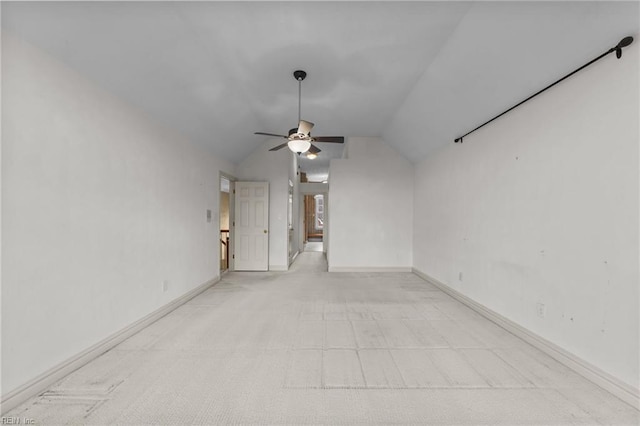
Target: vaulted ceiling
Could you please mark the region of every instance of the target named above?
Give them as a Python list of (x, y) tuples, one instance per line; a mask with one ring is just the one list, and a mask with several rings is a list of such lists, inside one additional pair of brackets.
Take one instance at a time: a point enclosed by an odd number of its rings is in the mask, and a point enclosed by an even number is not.
[(442, 145), (615, 45), (624, 36), (638, 34), (638, 2), (41, 2), (2, 2), (2, 27), (50, 53), (101, 86), (222, 157), (237, 163), (266, 139), (252, 134), (256, 131), (283, 133), (296, 126), (298, 91), (292, 72), (302, 68), (309, 74), (302, 87), (302, 118), (316, 123), (313, 135), (380, 136), (411, 160), (419, 160)]

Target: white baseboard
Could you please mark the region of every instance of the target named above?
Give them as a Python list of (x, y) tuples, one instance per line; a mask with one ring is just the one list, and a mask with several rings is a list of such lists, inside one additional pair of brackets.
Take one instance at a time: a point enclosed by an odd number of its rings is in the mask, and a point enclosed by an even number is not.
[(348, 266), (344, 267), (342, 266), (340, 267), (329, 267), (328, 270), (330, 272), (412, 272), (412, 267), (366, 267)]
[(299, 255), (300, 251), (296, 251), (291, 258), (289, 262), (289, 268), (291, 265), (295, 260), (298, 255)]
[(16, 389), (2, 396), (1, 409), (2, 415), (34, 396), (42, 392), (59, 380), (98, 357), (125, 340), (166, 315), (215, 284), (220, 280), (218, 276), (170, 302), (162, 307), (81, 352), (57, 365)]
[(640, 391), (616, 378), (608, 373), (527, 329), (466, 296), (432, 277), (413, 267), (414, 273), (480, 314), (553, 358), (587, 379), (601, 387), (636, 409), (640, 410)]
[(268, 270), (271, 271), (288, 271), (288, 269), (289, 269), (287, 265), (269, 265)]

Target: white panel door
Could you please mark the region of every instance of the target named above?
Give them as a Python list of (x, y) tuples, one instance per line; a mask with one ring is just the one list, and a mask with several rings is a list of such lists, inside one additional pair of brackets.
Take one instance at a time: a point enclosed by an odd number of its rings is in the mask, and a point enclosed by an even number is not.
[(268, 236), (269, 182), (235, 182), (235, 270), (242, 271), (268, 271)]

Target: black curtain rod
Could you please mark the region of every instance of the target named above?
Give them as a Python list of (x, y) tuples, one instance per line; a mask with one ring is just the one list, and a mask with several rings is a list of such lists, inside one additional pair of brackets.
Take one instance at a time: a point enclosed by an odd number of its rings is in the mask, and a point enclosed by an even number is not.
[(622, 55), (622, 48), (629, 46), (633, 41), (633, 37), (627, 36), (620, 41), (617, 45), (580, 67), (551, 84), (515, 105), (470, 131), (454, 140), (455, 143), (463, 143), (463, 138), (483, 127), (488, 124), (507, 113), (535, 97), (545, 91), (566, 79), (597, 61), (610, 54), (616, 51), (616, 56), (619, 60)]

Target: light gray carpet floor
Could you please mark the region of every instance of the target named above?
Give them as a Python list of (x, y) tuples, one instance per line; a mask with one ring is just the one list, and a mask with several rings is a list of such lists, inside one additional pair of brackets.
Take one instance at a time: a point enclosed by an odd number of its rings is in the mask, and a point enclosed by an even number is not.
[(327, 273), (323, 253), (305, 252), (298, 257), (291, 271), (283, 273), (227, 273), (218, 284), (8, 414), (34, 419), (37, 424), (161, 424), (165, 425), (282, 424), (450, 424), (467, 425), (490, 424), (639, 424), (639, 412), (479, 315), (411, 273)]
[(323, 250), (323, 242), (319, 241), (321, 242), (308, 242), (304, 244), (304, 251), (307, 252), (322, 252)]

